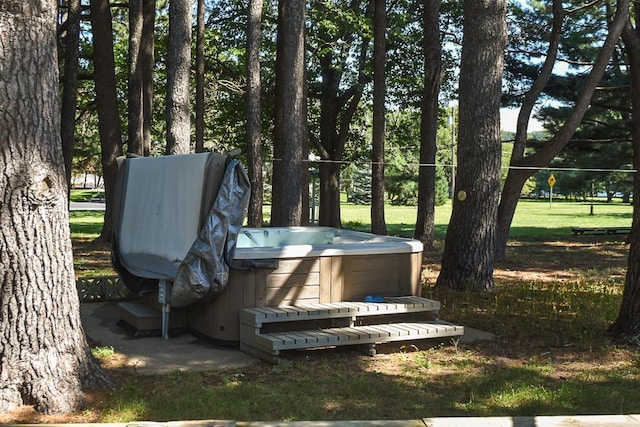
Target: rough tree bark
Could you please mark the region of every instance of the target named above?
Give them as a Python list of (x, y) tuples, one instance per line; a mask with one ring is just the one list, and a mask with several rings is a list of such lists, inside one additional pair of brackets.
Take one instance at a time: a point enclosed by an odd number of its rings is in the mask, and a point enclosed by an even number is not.
[(385, 103), (386, 81), (385, 77), (386, 39), (386, 0), (374, 0), (374, 22), (373, 27), (374, 41), (373, 64), (373, 134), (372, 141), (371, 216), (371, 233), (386, 235), (387, 231), (384, 208), (384, 156), (385, 134)]
[[(628, 263), (622, 302), (618, 316), (609, 329), (617, 341), (636, 344), (640, 338), (640, 196), (640, 174), (636, 172), (633, 179), (634, 187), (632, 228), (629, 237), (630, 248), (628, 258)], [(623, 35), (623, 41), (630, 66), (632, 113), (631, 125), (633, 146), (633, 164), (636, 171), (640, 170), (640, 29), (632, 27), (631, 23), (627, 22)], [(640, 18), (640, 8), (636, 7), (634, 13), (634, 20), (637, 26)]]
[(540, 169), (548, 165), (562, 150), (568, 143), (578, 127), (590, 105), (592, 96), (602, 78), (620, 37), (629, 13), (629, 0), (618, 0), (615, 17), (609, 28), (609, 32), (592, 68), (584, 82), (570, 116), (557, 133), (539, 149), (529, 155), (525, 156), (528, 120), (537, 99), (550, 75), (561, 34), (562, 19), (565, 13), (560, 2), (556, 0), (554, 4), (554, 24), (547, 57), (540, 75), (525, 98), (518, 118), (516, 136), (510, 167), (502, 192), (498, 214), (496, 253), (497, 258), (504, 258), (505, 254), (509, 231), (521, 192), (526, 180)]
[(249, 227), (262, 227), (263, 221), (263, 166), (261, 133), (262, 129), (261, 122), (261, 97), (262, 91), (259, 53), (261, 33), (261, 25), (263, 0), (250, 0), (249, 9), (247, 35), (247, 54), (246, 64), (247, 82), (246, 99), (247, 121), (247, 145), (248, 173), (252, 190), (250, 198), (247, 218)]
[(83, 399), (82, 387), (92, 383), (102, 383), (105, 378), (98, 364), (93, 360), (80, 321), (79, 301), (75, 287), (68, 217), (67, 189), (60, 133), (56, 31), (56, 1), (4, 0), (0, 9), (0, 147), (0, 338), (0, 411), (10, 411), (21, 405), (34, 405), (37, 410), (46, 413), (68, 412), (79, 408)]
[(143, 0), (129, 0), (129, 34), (128, 87), (128, 128), (127, 152), (142, 155), (144, 154), (143, 118), (143, 65), (141, 59), (141, 42), (144, 22), (143, 19)]
[(73, 157), (73, 152), (75, 141), (75, 119), (77, 103), (78, 73), (78, 60), (81, 6), (80, 0), (67, 0), (67, 17), (64, 24), (66, 29), (64, 40), (64, 63), (62, 81), (63, 87), (61, 105), (62, 110), (61, 117), (61, 134), (66, 175), (67, 183), (69, 189), (71, 188)]
[[(196, 25), (196, 52), (195, 67), (196, 75), (195, 112), (195, 152), (200, 153), (204, 152), (205, 111), (205, 60), (204, 56), (205, 16), (205, 0), (197, 0)], [(247, 34), (247, 40), (251, 36)]]
[(327, 52), (320, 60), (320, 65), (322, 69), (322, 84), (320, 104), (320, 138), (315, 145), (323, 161), (319, 164), (320, 190), (319, 225), (324, 226), (341, 227), (340, 198), (340, 184), (341, 162), (343, 157), (344, 149), (353, 117), (362, 96), (362, 88), (367, 78), (364, 71), (367, 47), (370, 40), (364, 39), (359, 62), (361, 71), (357, 84), (343, 93), (340, 93), (341, 76), (342, 72), (333, 62), (333, 52)]
[(112, 217), (113, 201), (116, 173), (116, 158), (122, 154), (121, 126), (118, 111), (115, 71), (115, 64), (113, 50), (113, 36), (111, 14), (108, 0), (91, 0), (91, 18), (94, 52), (101, 53), (93, 56), (94, 66), (94, 75), (98, 121), (98, 128), (101, 144), (101, 159), (103, 171), (105, 190), (105, 209), (103, 229), (98, 240), (105, 242), (110, 242), (112, 231)]
[(167, 139), (166, 154), (188, 153), (190, 149), (190, 87), (189, 83), (191, 64), (191, 2), (187, 0), (170, 0), (169, 7), (169, 32), (167, 52), (167, 98), (166, 103)]
[[(363, 88), (371, 79), (365, 70), (368, 65), (367, 56), (371, 39), (367, 37), (362, 37), (358, 62), (358, 79), (348, 88), (343, 88), (345, 82), (342, 71), (353, 58), (345, 53), (330, 49), (324, 49), (324, 53), (319, 59), (322, 77), (320, 95), (320, 133), (319, 140), (312, 140), (322, 161), (318, 164), (320, 189), (319, 194), (320, 202), (318, 224), (324, 226), (341, 227), (340, 194), (340, 175), (345, 145), (349, 135), (349, 130), (359, 103), (362, 97)], [(337, 43), (336, 35), (325, 32), (319, 35), (322, 42), (328, 46)], [(346, 36), (339, 34), (340, 43), (350, 44), (353, 40), (353, 36)], [(374, 2), (366, 1), (367, 7), (364, 13), (366, 17), (370, 17)], [(353, 1), (349, 9), (356, 10), (361, 10), (360, 2)]]
[(489, 290), (494, 287), (493, 272), (493, 262), (495, 250), (495, 234), (499, 196), (501, 156), (500, 111), (501, 86), (506, 40), (506, 0), (464, 0), (464, 24), (459, 89), (459, 107), (458, 168), (452, 214), (446, 236), (441, 269), (436, 286), (458, 289)]
[(155, 44), (154, 37), (155, 32), (154, 28), (155, 24), (156, 4), (156, 0), (143, 0), (143, 25), (141, 42), (140, 47), (140, 60), (142, 64), (142, 77), (143, 111), (142, 115), (143, 121), (142, 125), (143, 141), (143, 156), (149, 156), (151, 147), (152, 134), (151, 130), (152, 126), (153, 110), (154, 85), (153, 81), (155, 60), (154, 55)]
[(308, 148), (305, 70), (305, 30), (306, 2), (302, 0), (280, 0), (278, 4), (278, 19), (277, 54), (276, 59), (274, 152), (271, 226), (291, 226), (302, 225), (308, 222), (308, 212), (304, 207), (309, 205), (303, 200), (308, 192), (308, 179), (307, 158)]
[(418, 212), (414, 237), (422, 241), (426, 248), (433, 247), (434, 232), (436, 172), (435, 168), (437, 145), (436, 145), (438, 122), (438, 100), (440, 92), (442, 63), (439, 20), (441, 1), (437, 0), (423, 0), (423, 48), (425, 57), (424, 62), (424, 83), (421, 110), (420, 139), (420, 159), (418, 201)]

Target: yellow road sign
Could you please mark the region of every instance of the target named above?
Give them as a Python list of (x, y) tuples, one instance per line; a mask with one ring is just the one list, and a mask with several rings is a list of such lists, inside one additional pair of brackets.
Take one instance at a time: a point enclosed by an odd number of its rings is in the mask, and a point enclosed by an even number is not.
[(552, 187), (554, 186), (556, 181), (554, 176), (552, 173), (548, 178), (547, 183), (548, 181), (549, 186)]

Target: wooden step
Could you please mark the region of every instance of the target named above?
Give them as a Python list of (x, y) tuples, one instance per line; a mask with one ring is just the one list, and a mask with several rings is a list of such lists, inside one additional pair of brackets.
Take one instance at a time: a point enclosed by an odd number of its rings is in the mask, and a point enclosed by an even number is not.
[[(147, 301), (128, 301), (118, 303), (118, 308), (120, 317), (120, 321), (132, 328), (134, 336), (142, 336), (159, 333), (162, 329), (162, 316), (161, 305), (157, 303), (151, 303)], [(187, 324), (187, 313), (186, 309), (171, 309), (171, 315), (169, 319), (169, 327), (174, 333), (186, 330)]]
[(416, 296), (406, 296), (404, 297), (387, 297), (383, 303), (349, 302), (306, 304), (291, 306), (248, 308), (240, 310), (240, 322), (258, 327), (265, 323), (288, 322), (310, 320), (351, 317), (369, 316), (418, 312), (428, 312), (437, 313), (440, 309), (440, 302)]
[(122, 302), (118, 304), (120, 319), (132, 327), (136, 331), (148, 331), (161, 329), (162, 319), (162, 312), (140, 302), (132, 301), (127, 302)]
[(279, 363), (279, 351), (348, 345), (367, 345), (369, 355), (375, 355), (375, 344), (397, 341), (405, 341), (463, 335), (464, 327), (437, 320), (436, 316), (440, 308), (440, 302), (414, 296), (388, 297), (382, 302), (346, 302), (311, 304), (272, 307), (246, 308), (240, 310), (240, 342), (241, 350), (273, 363)]
[(348, 327), (260, 334), (254, 336), (249, 342), (241, 341), (241, 350), (271, 362), (276, 362), (280, 351), (284, 350), (303, 349), (346, 345), (377, 344), (398, 341), (406, 341), (464, 335), (464, 327), (437, 320), (428, 322), (408, 322)]

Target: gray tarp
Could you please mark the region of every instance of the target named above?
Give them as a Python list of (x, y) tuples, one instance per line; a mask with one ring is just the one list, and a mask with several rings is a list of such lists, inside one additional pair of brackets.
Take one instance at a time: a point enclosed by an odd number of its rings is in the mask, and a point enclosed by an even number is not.
[(184, 307), (197, 302), (212, 300), (224, 290), (228, 281), (229, 273), (229, 266), (232, 262), (238, 235), (246, 214), (249, 202), (250, 192), (250, 184), (246, 172), (238, 160), (230, 160), (226, 168), (220, 189), (207, 218), (196, 239), (179, 267), (173, 285), (171, 297), (171, 306), (178, 307)]

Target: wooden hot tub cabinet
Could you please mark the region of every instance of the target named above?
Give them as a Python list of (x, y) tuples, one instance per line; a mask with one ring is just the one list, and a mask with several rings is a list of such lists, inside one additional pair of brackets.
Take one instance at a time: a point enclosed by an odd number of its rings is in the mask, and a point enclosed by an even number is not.
[(232, 270), (227, 288), (215, 302), (197, 304), (188, 308), (188, 326), (190, 330), (208, 339), (222, 343), (235, 343), (239, 341), (240, 335), (239, 310), (243, 308), (262, 307), (272, 307), (305, 303), (317, 303), (349, 301), (361, 301), (368, 295), (391, 296), (421, 296), (421, 284), (422, 252), (355, 255), (343, 255), (277, 259), (277, 268), (261, 268), (248, 271)]

